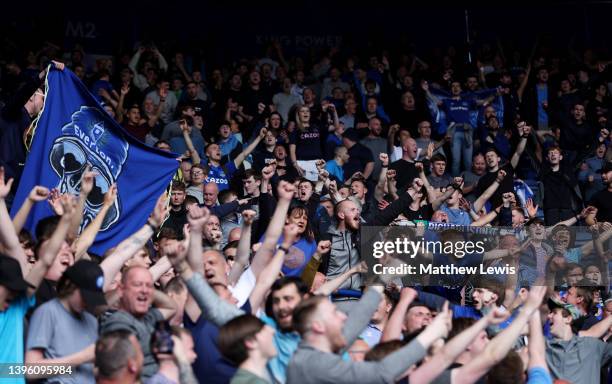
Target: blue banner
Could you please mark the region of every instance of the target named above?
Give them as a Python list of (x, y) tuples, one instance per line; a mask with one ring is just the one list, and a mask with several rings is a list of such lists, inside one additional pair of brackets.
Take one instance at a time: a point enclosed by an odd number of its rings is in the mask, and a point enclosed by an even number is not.
[[(144, 225), (158, 198), (165, 191), (178, 167), (177, 155), (161, 151), (147, 146), (130, 135), (111, 117), (107, 114), (82, 82), (68, 69), (60, 71), (51, 67), (47, 76), (45, 104), (37, 123), (34, 136), (12, 209), (13, 216), (36, 184), (50, 189), (57, 188), (62, 193), (79, 194), (81, 176), (89, 164), (96, 174), (94, 187), (86, 202), (81, 230), (94, 219), (102, 206), (104, 195), (114, 182), (118, 187), (118, 198), (105, 217), (100, 231), (90, 251), (100, 255), (126, 238)], [(40, 219), (54, 214), (47, 204), (39, 203), (34, 206), (25, 227), (32, 233)]]

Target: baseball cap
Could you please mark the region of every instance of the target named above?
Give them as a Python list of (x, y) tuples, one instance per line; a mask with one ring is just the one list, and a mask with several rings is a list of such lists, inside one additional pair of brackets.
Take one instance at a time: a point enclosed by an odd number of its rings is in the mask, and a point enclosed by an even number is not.
[(607, 161), (602, 168), (598, 171), (595, 173), (606, 173), (612, 171), (612, 161)]
[(550, 297), (548, 300), (548, 306), (551, 311), (555, 308), (559, 308), (566, 309), (571, 315), (573, 320), (576, 320), (581, 317), (580, 310), (579, 312), (578, 308), (571, 304), (566, 303), (562, 301)]
[(66, 270), (64, 273), (66, 277), (79, 288), (83, 299), (89, 308), (107, 304), (103, 291), (104, 281), (104, 273), (97, 263), (87, 260), (79, 260)]
[(1, 285), (12, 291), (19, 292), (24, 292), (28, 288), (28, 284), (23, 278), (22, 270), (20, 265), (18, 261), (10, 257), (0, 254), (0, 285)]

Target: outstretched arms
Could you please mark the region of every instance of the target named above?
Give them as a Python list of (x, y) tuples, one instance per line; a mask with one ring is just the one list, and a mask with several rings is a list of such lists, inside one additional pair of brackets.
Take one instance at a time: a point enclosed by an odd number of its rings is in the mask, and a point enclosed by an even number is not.
[(515, 152), (511, 158), (510, 163), (515, 169), (525, 148), (527, 143), (527, 140), (531, 132), (532, 127), (528, 125), (524, 122), (520, 122), (517, 126), (518, 131), (521, 138)]
[(251, 238), (251, 229), (256, 213), (254, 210), (246, 210), (242, 212), (243, 220), (237, 251), (235, 262), (230, 271), (229, 280), (229, 284), (232, 285), (236, 283), (249, 262)]
[(267, 133), (267, 129), (262, 128), (259, 133), (257, 137), (234, 159), (234, 165), (238, 168), (242, 163), (253, 151), (264, 137)]
[(50, 191), (45, 187), (39, 186), (35, 186), (30, 192), (27, 199), (23, 203), (19, 210), (13, 219), (13, 225), (14, 229), (17, 234), (21, 231), (34, 204), (45, 200), (49, 197)]
[(510, 325), (489, 342), (482, 353), (468, 363), (459, 368), (453, 370), (452, 375), (452, 383), (456, 384), (469, 383), (473, 383), (481, 377), (493, 366), (503, 359), (510, 349), (533, 313), (538, 309), (546, 292), (546, 286), (532, 286), (528, 298), (526, 302)]

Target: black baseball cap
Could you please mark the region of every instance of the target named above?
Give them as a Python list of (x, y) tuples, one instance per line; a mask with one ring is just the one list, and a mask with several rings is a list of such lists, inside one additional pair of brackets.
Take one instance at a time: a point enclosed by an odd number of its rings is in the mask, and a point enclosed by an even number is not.
[(0, 254), (0, 285), (1, 285), (12, 291), (20, 293), (25, 292), (29, 285), (23, 278), (22, 270), (20, 265), (18, 261), (13, 258)]
[(69, 280), (79, 288), (83, 299), (89, 308), (94, 308), (98, 306), (107, 304), (103, 291), (104, 281), (104, 273), (97, 263), (87, 260), (79, 260), (66, 270), (64, 274)]

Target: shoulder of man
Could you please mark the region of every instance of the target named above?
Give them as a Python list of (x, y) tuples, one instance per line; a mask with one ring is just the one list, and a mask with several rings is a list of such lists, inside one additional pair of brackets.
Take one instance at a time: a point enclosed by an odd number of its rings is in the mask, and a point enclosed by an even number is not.
[(138, 320), (129, 313), (122, 310), (118, 310), (111, 313), (106, 314), (101, 317), (100, 326), (100, 333), (103, 334), (109, 332), (120, 330), (126, 330), (135, 333), (137, 333), (136, 325)]

